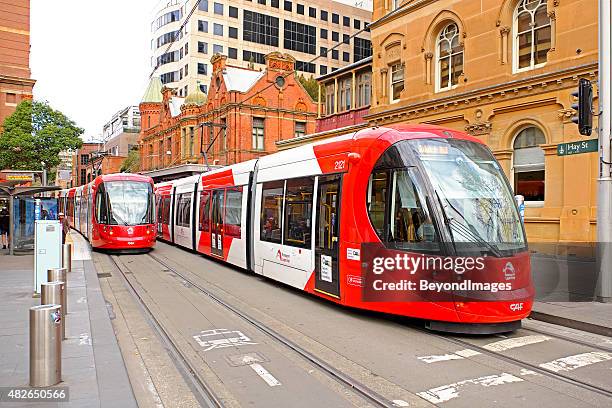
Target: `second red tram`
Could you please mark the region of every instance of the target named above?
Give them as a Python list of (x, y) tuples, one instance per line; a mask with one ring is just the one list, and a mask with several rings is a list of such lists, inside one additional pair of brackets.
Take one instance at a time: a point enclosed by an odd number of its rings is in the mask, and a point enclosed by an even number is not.
[(60, 209), (70, 221), (71, 227), (78, 231), (89, 240), (93, 248), (116, 250), (144, 250), (154, 247), (156, 240), (154, 217), (155, 213), (153, 189), (153, 180), (149, 177), (133, 174), (120, 173), (98, 176), (91, 182), (82, 186), (60, 191)]
[[(515, 329), (530, 312), (534, 295), (525, 233), (509, 183), (490, 150), (479, 140), (458, 131), (423, 125), (400, 125), (384, 128), (373, 128), (295, 148), (191, 177), (156, 185), (157, 231), (159, 238), (265, 276), (342, 305), (423, 319), (434, 329), (467, 332), (501, 332)], [(462, 298), (460, 293), (452, 292), (443, 298), (419, 301), (372, 301), (364, 298), (363, 243), (375, 243), (395, 252), (423, 255), (458, 257), (467, 253), (484, 257), (484, 270), (451, 277), (456, 280), (485, 278), (495, 281), (512, 283), (511, 290), (489, 293), (484, 300)], [(417, 271), (423, 276), (435, 275), (438, 271)]]

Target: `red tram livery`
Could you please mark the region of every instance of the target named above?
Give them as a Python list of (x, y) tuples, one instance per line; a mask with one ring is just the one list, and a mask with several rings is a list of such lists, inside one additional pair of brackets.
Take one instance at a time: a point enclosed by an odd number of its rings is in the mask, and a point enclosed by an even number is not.
[(91, 182), (82, 186), (60, 191), (59, 200), (60, 209), (70, 221), (70, 225), (88, 239), (93, 248), (116, 250), (144, 250), (152, 248), (155, 244), (156, 239), (154, 217), (153, 180), (149, 177), (133, 174), (120, 173), (98, 176)]
[[(501, 332), (515, 329), (530, 312), (534, 294), (524, 230), (508, 181), (493, 155), (482, 142), (461, 132), (426, 125), (400, 125), (384, 128), (373, 128), (280, 152), (195, 176), (156, 185), (157, 233), (159, 238), (237, 266), (346, 306), (424, 319), (432, 329), (469, 332)], [(390, 249), (415, 254), (460, 256), (461, 244), (468, 243), (487, 259), (485, 273), (503, 281), (504, 270), (512, 268), (513, 290), (494, 294), (485, 301), (462, 301), (450, 299), (443, 301), (402, 302), (363, 301), (360, 245), (364, 243), (378, 243)]]

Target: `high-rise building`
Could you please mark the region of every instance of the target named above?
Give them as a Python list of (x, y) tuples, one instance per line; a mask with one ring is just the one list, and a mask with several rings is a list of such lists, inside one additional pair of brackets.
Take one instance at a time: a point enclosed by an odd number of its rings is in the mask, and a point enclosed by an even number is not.
[[(156, 66), (155, 76), (159, 76), (163, 84), (176, 89), (178, 96), (186, 97), (197, 86), (207, 94), (212, 72), (210, 60), (214, 54), (228, 55), (228, 62), (236, 66), (265, 68), (264, 55), (274, 51), (288, 53), (296, 59), (296, 70), (307, 75), (322, 75), (371, 55), (370, 33), (366, 30), (358, 34), (371, 20), (371, 2), (355, 1), (358, 7), (341, 2), (326, 0), (230, 0), (172, 0), (157, 12), (151, 26), (152, 71)], [(319, 55), (324, 55), (312, 62)]]
[(6, 117), (12, 114), (18, 104), (24, 99), (31, 99), (33, 86), (35, 82), (31, 77), (29, 62), (30, 44), (30, 0), (0, 0), (0, 129)]
[(103, 150), (107, 155), (126, 157), (129, 151), (138, 144), (138, 137), (140, 130), (140, 112), (137, 106), (128, 106), (113, 115), (110, 121), (105, 124), (103, 128), (103, 139), (105, 142)]

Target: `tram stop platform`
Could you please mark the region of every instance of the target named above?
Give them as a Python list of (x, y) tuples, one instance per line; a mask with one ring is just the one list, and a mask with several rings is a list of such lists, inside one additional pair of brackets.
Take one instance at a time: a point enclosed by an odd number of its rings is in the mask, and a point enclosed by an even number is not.
[[(73, 232), (74, 243), (73, 248), (72, 272), (68, 274), (68, 314), (66, 318), (66, 338), (62, 344), (62, 382), (56, 386), (69, 388), (69, 401), (62, 403), (47, 403), (1, 402), (2, 406), (28, 407), (32, 406), (57, 407), (137, 407), (121, 352), (118, 345), (87, 242), (80, 236)], [(33, 298), (33, 255), (7, 256), (7, 250), (0, 249), (0, 348), (0, 387), (29, 387), (29, 308), (40, 304), (40, 298)]]

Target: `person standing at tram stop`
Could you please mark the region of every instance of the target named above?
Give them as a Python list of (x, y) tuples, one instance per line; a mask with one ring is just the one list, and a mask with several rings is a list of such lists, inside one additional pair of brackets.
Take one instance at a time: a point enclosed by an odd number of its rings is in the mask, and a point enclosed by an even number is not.
[(9, 214), (7, 208), (3, 207), (0, 211), (0, 239), (3, 249), (7, 249), (8, 244), (9, 245), (8, 241), (9, 223), (10, 225)]
[(62, 243), (65, 244), (66, 242), (66, 237), (67, 235), (70, 231), (70, 225), (68, 220), (61, 211), (58, 215), (59, 215), (60, 222), (62, 227)]

